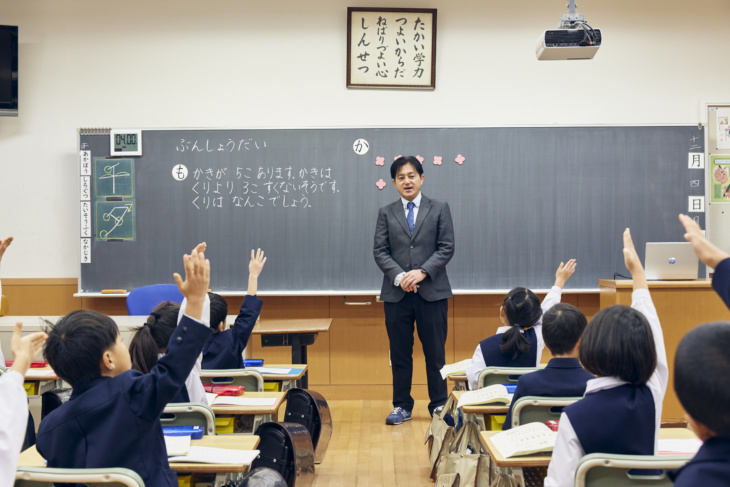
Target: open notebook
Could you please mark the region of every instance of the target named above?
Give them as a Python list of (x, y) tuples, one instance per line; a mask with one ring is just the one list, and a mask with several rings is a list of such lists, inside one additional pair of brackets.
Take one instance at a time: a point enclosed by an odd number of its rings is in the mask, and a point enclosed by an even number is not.
[(446, 379), (447, 376), (454, 375), (461, 375), (465, 374), (467, 368), (471, 362), (471, 359), (467, 359), (462, 361), (452, 364), (445, 365), (440, 371), (442, 378)]
[(473, 391), (462, 392), (456, 407), (468, 406), (485, 405), (493, 404), (496, 405), (510, 405), (513, 394), (510, 394), (505, 386), (501, 384), (495, 384), (484, 388)]
[(535, 453), (552, 452), (554, 448), (557, 434), (543, 423), (534, 422), (519, 426), (492, 436), (490, 440), (499, 453), (505, 458), (534, 454)]

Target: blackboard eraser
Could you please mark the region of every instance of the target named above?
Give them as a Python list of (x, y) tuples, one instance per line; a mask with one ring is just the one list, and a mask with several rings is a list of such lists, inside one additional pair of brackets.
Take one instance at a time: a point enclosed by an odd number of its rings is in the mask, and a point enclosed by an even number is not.
[(101, 291), (102, 294), (122, 294), (127, 293), (127, 290), (121, 289), (106, 289)]

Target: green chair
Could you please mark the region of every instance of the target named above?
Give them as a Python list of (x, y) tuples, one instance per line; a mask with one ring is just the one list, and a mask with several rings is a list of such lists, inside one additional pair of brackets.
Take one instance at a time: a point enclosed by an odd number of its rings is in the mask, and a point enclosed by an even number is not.
[(144, 487), (144, 483), (138, 474), (131, 470), (124, 468), (78, 469), (23, 467), (18, 467), (16, 473), (14, 487), (51, 487), (56, 483), (83, 483), (90, 487)]
[(211, 408), (205, 404), (197, 403), (169, 403), (165, 408), (161, 417), (162, 426), (202, 426), (205, 435), (215, 435), (215, 416)]
[(520, 376), (524, 374), (536, 371), (541, 369), (541, 367), (487, 367), (480, 372), (477, 383), (481, 389), (482, 388), (497, 384), (517, 384)]
[(575, 479), (575, 487), (671, 487), (673, 484), (664, 471), (656, 475), (647, 475), (630, 472), (637, 469), (660, 470), (672, 470), (680, 468), (692, 458), (692, 456), (681, 456), (625, 455), (594, 453), (585, 456), (581, 459), (576, 470)]
[(562, 412), (563, 408), (583, 398), (581, 397), (553, 397), (525, 396), (518, 399), (512, 406), (512, 428), (533, 422), (538, 422), (543, 423), (549, 420), (559, 420)]
[(246, 391), (255, 392), (264, 392), (264, 380), (262, 375), (257, 371), (245, 369), (224, 369), (220, 370), (212, 369), (202, 369), (200, 375), (201, 379), (203, 383), (210, 383), (224, 385), (240, 385), (245, 387)]

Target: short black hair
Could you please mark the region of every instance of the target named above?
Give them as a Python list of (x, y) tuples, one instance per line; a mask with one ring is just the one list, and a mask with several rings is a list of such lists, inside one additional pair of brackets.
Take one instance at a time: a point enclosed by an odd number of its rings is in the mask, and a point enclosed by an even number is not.
[(423, 175), (423, 169), (422, 165), (418, 159), (414, 156), (401, 156), (394, 160), (390, 167), (391, 179), (395, 180), (397, 174), (400, 168), (408, 164), (411, 164), (419, 175)]
[(643, 384), (652, 376), (657, 364), (657, 355), (652, 330), (646, 318), (641, 312), (625, 305), (613, 305), (598, 312), (589, 323), (583, 335), (579, 349), (579, 358), (584, 368), (591, 374), (601, 377), (617, 377), (634, 385)]
[(209, 291), (208, 295), (210, 300), (210, 321), (209, 325), (213, 330), (217, 329), (218, 325), (226, 319), (228, 312), (228, 307), (224, 298), (217, 294)]
[(526, 353), (529, 349), (529, 343), (526, 337), (520, 332), (520, 328), (528, 328), (536, 324), (542, 315), (542, 311), (539, 298), (529, 289), (522, 287), (518, 287), (511, 290), (505, 298), (502, 305), (504, 310), (505, 316), (511, 326), (510, 330), (503, 333), (502, 342), (500, 349), (501, 353), (506, 356), (512, 356), (512, 359), (516, 359), (519, 353)]
[(76, 310), (63, 317), (54, 325), (49, 326), (46, 330), (48, 336), (44, 349), (44, 356), (51, 367), (59, 377), (74, 387), (95, 378), (101, 377), (101, 363), (104, 352), (115, 344), (119, 333), (117, 325), (112, 318), (100, 312), (89, 310)]
[(694, 328), (682, 338), (677, 348), (674, 365), (674, 386), (679, 400), (685, 410), (692, 418), (705, 426), (720, 437), (730, 438), (730, 376), (728, 372), (730, 368), (730, 322), (712, 322)]
[(574, 306), (566, 303), (558, 303), (544, 314), (542, 322), (542, 333), (545, 344), (553, 355), (565, 355), (571, 352), (581, 338), (587, 326), (587, 320), (583, 312)]
[(132, 368), (143, 373), (148, 373), (156, 365), (159, 353), (166, 351), (169, 341), (177, 326), (177, 320), (180, 308), (178, 303), (166, 301), (156, 306), (147, 319), (145, 324), (134, 329), (134, 334), (129, 345)]

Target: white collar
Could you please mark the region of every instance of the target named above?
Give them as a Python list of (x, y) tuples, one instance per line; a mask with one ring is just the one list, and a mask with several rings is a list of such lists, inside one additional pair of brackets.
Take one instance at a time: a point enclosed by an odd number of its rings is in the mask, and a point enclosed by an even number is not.
[(621, 386), (629, 383), (616, 377), (602, 377), (598, 378), (592, 379), (587, 382), (586, 387), (585, 395), (603, 390), (605, 390)]
[[(413, 202), (415, 206), (415, 208), (420, 208), (420, 204), (422, 196), (422, 195), (419, 190), (418, 194), (413, 200)], [(401, 198), (401, 199), (404, 210), (407, 210), (409, 201), (402, 197)]]

